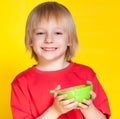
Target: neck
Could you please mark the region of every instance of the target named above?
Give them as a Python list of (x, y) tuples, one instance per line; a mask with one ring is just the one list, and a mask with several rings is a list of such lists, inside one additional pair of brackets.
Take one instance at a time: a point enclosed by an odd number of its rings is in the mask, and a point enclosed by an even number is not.
[(37, 65), (36, 66), (37, 69), (44, 71), (54, 71), (62, 69), (68, 66), (69, 64), (70, 63), (64, 60), (51, 61), (47, 61), (43, 60), (45, 61), (39, 61)]

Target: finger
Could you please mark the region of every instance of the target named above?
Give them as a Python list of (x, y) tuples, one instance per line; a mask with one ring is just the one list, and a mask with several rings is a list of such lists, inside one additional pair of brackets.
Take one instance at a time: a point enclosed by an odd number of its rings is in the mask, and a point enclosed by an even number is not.
[(60, 90), (61, 86), (59, 83), (55, 89), (56, 91), (59, 90)]
[(92, 84), (92, 82), (88, 80), (87, 79), (86, 84)]
[(59, 83), (55, 89), (54, 97), (56, 97), (57, 96), (59, 91), (61, 87), (61, 85)]
[(71, 99), (59, 102), (63, 105), (67, 105), (74, 102), (75, 100), (76, 99), (72, 98)]
[(69, 110), (77, 108), (78, 104), (78, 102), (75, 102), (71, 103), (63, 107), (68, 109), (69, 109)]
[(90, 92), (91, 98), (93, 101), (96, 97), (96, 93), (93, 91)]
[(82, 104), (86, 104), (84, 105), (90, 106), (91, 103), (92, 105), (92, 100), (90, 99), (88, 100), (83, 100)]
[(67, 96), (67, 94), (63, 94), (63, 95), (58, 96), (57, 95), (56, 100), (60, 101), (66, 98)]
[(85, 109), (88, 108), (88, 105), (82, 104), (84, 103), (79, 103), (78, 105), (78, 109), (79, 108)]

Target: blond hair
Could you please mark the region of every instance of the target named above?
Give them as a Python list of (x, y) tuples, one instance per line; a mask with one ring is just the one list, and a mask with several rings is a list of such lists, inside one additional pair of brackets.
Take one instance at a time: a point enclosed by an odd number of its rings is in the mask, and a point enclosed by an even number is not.
[(32, 43), (32, 38), (33, 32), (37, 24), (41, 22), (43, 20), (48, 20), (52, 18), (55, 18), (58, 22), (63, 24), (65, 27), (67, 31), (69, 42), (70, 40), (70, 47), (69, 45), (66, 51), (65, 58), (66, 61), (70, 61), (73, 56), (75, 55), (76, 49), (78, 46), (78, 41), (76, 32), (76, 28), (71, 14), (67, 8), (61, 4), (60, 4), (56, 2), (45, 2), (41, 4), (40, 4), (33, 9), (29, 15), (27, 21), (26, 25), (25, 40), (25, 45), (27, 50), (31, 50), (32, 52), (32, 57), (34, 57), (37, 61), (37, 56), (34, 51), (31, 45)]

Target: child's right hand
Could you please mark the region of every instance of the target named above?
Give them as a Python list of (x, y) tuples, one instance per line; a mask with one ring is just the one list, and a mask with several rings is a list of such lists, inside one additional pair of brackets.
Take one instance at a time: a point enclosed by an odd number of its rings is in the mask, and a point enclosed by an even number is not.
[(61, 85), (58, 85), (55, 90), (56, 90), (55, 94), (54, 95), (54, 101), (52, 107), (60, 117), (61, 113), (62, 114), (66, 113), (71, 110), (74, 109), (76, 109), (78, 105), (78, 102), (75, 101), (74, 98), (67, 100), (62, 100), (66, 97), (68, 96), (66, 94), (58, 96), (58, 93), (61, 87), (59, 86)]

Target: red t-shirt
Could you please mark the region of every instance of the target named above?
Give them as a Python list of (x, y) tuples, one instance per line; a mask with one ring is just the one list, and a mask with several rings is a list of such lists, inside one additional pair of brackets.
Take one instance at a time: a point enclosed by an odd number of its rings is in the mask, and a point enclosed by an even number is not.
[[(81, 84), (85, 84), (87, 80), (90, 80), (91, 81), (93, 85), (93, 89), (97, 96), (93, 102), (96, 107), (105, 114), (109, 116), (110, 115), (110, 111), (107, 97), (102, 87), (96, 77), (96, 75), (92, 69), (87, 66), (71, 62), (69, 66), (61, 70), (53, 71), (41, 71), (35, 68), (35, 66), (33, 66), (21, 73), (17, 76), (16, 77), (12, 83), (11, 105), (12, 109), (13, 117), (15, 119), (34, 119), (39, 116), (46, 111), (48, 107), (52, 105), (54, 99), (53, 94), (50, 94), (50, 90), (55, 88), (58, 84), (60, 84), (62, 89), (67, 88), (71, 86), (79, 85)], [(60, 116), (58, 119), (84, 119), (84, 118), (80, 110), (73, 110), (69, 112)]]

